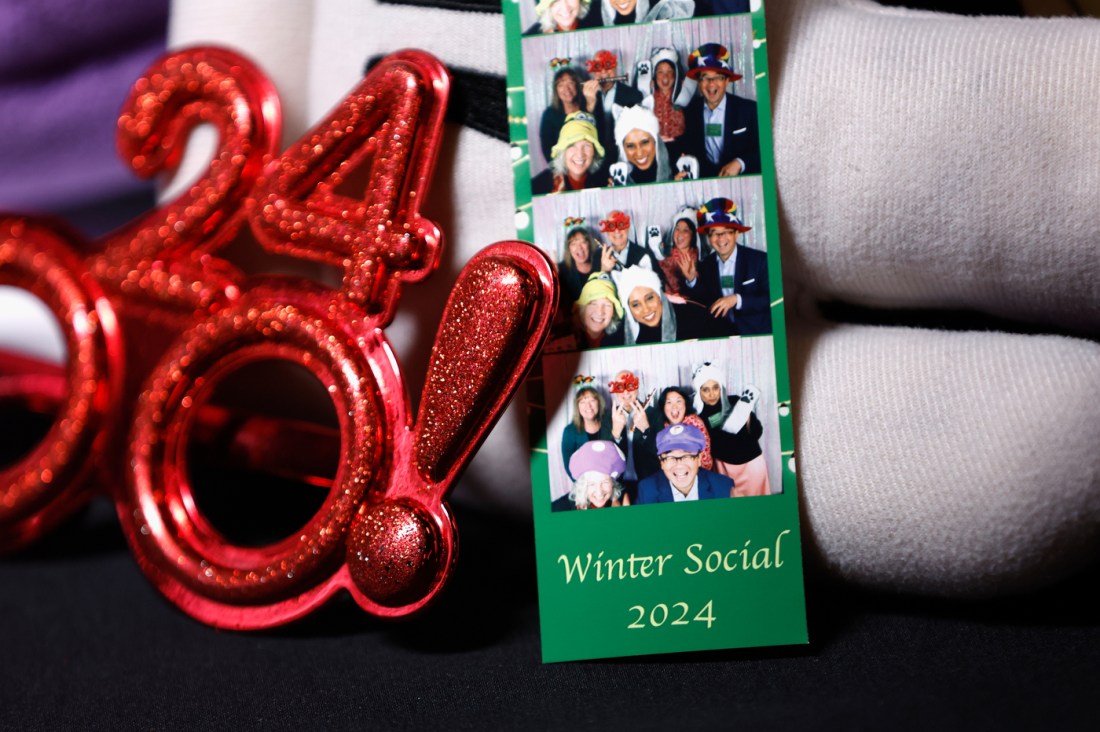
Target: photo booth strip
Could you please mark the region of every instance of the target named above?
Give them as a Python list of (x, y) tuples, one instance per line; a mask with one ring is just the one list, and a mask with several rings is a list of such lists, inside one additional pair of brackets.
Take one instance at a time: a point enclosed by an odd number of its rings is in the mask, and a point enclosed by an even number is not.
[[(754, 0), (752, 13), (523, 36), (531, 27), (531, 9), (518, 2), (505, 4), (509, 133), (516, 194), (516, 229), (560, 263), (566, 255), (566, 233), (579, 226), (598, 246), (609, 241), (600, 224), (618, 209), (631, 217), (626, 230), (631, 241), (650, 248), (659, 266), (677, 216), (694, 215), (705, 203), (728, 198), (746, 231), (737, 231), (745, 261), (764, 261), (771, 329), (767, 333), (651, 344), (576, 350), (587, 341), (560, 330), (555, 352), (544, 352), (540, 373), (529, 381), (533, 506), (544, 662), (708, 649), (803, 643), (807, 641), (798, 518), (798, 496), (778, 232), (763, 4)], [(590, 61), (605, 71), (613, 56), (617, 80), (648, 95), (656, 48), (674, 48), (679, 60), (679, 104), (702, 93), (688, 74), (691, 51), (715, 42), (728, 50), (727, 65), (743, 78), (728, 83), (727, 91), (755, 104), (760, 143), (761, 172), (733, 177), (673, 180), (532, 196), (532, 178), (548, 170), (539, 128), (550, 102), (555, 68), (573, 67), (580, 82), (591, 77)], [(566, 465), (565, 429), (578, 433), (573, 424), (577, 378), (601, 395), (606, 413), (613, 409), (612, 381), (624, 368), (638, 375), (639, 399), (657, 401), (662, 388), (680, 385), (691, 395), (695, 368), (710, 361), (729, 400), (725, 423), (754, 424), (768, 483), (766, 495), (726, 495), (709, 476), (705, 500), (650, 504), (615, 501), (600, 509), (569, 499), (574, 485)], [(626, 489), (637, 472), (635, 444), (627, 437), (623, 473), (616, 478)], [(562, 302), (557, 328), (570, 329), (570, 303)], [(649, 463), (647, 479), (672, 478)], [(701, 258), (712, 254), (705, 236), (698, 236)], [(586, 622), (578, 627), (574, 609), (585, 607)], [(601, 292), (610, 297), (614, 275)], [(677, 328), (674, 337), (692, 338)], [(685, 305), (707, 311), (697, 301)], [(732, 220), (725, 208), (718, 218)]]

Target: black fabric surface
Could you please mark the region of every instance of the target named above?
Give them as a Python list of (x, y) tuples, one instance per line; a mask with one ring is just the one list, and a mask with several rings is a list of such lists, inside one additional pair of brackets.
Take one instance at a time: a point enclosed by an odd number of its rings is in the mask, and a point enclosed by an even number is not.
[(809, 592), (810, 646), (544, 665), (540, 661), (531, 525), (460, 507), (456, 512), (463, 543), (458, 573), (438, 604), (416, 620), (390, 624), (367, 617), (347, 598), (294, 625), (276, 631), (240, 633), (213, 630), (185, 617), (153, 590), (130, 558), (109, 505), (103, 500), (53, 538), (0, 564), (0, 729), (86, 728), (109, 729), (301, 728), (576, 729), (732, 728), (759, 729), (1094, 729), (1094, 693), (1100, 676), (1100, 633), (1093, 590), (1100, 575), (1095, 569), (1041, 594), (989, 603), (965, 604), (886, 597), (811, 582)]

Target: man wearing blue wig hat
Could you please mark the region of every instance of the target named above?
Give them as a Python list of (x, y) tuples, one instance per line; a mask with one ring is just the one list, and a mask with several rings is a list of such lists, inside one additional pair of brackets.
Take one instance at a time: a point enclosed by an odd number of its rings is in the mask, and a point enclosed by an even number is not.
[(771, 303), (766, 253), (738, 243), (740, 235), (751, 230), (739, 217), (736, 203), (727, 198), (714, 198), (702, 205), (697, 212), (697, 233), (706, 236), (713, 251), (698, 265), (696, 278), (685, 283), (684, 294), (690, 299), (700, 302), (709, 309), (712, 317), (731, 321), (738, 335), (758, 335), (771, 333)]
[(689, 424), (677, 424), (666, 427), (657, 434), (656, 441), (661, 471), (641, 480), (638, 486), (638, 504), (676, 502), (731, 497), (734, 485), (728, 477), (700, 468), (700, 454), (707, 444), (699, 428)]

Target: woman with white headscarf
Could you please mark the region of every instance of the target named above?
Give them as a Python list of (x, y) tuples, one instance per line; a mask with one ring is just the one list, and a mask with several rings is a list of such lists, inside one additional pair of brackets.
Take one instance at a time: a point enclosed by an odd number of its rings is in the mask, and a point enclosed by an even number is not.
[(626, 345), (671, 342), (690, 339), (727, 336), (734, 334), (723, 322), (711, 317), (704, 307), (697, 303), (671, 303), (663, 291), (660, 279), (654, 271), (635, 266), (622, 270), (618, 283), (618, 292), (626, 315), (624, 341)]
[(694, 0), (601, 0), (601, 8), (604, 25), (609, 26), (636, 23), (648, 23), (659, 20), (691, 18), (696, 8)]
[(668, 151), (660, 136), (658, 119), (653, 112), (641, 106), (622, 108), (615, 125), (615, 136), (619, 152), (619, 162), (627, 164), (626, 184), (661, 182), (682, 178), (684, 174), (672, 175)]

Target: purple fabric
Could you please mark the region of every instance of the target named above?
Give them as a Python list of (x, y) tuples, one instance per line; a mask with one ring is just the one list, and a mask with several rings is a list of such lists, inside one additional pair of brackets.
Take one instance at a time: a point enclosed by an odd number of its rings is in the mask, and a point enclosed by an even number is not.
[(164, 50), (169, 0), (8, 0), (0, 4), (0, 210), (48, 210), (85, 205), (132, 193), (152, 184), (137, 180), (122, 164), (115, 149), (115, 120), (131, 84), (150, 62)]

